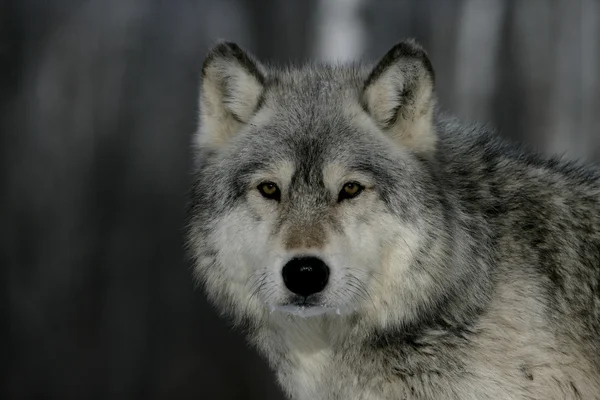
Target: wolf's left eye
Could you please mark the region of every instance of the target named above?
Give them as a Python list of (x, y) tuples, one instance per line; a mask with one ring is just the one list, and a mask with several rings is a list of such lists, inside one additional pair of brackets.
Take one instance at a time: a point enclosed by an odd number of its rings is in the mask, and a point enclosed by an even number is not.
[(279, 201), (281, 197), (281, 193), (279, 187), (275, 183), (267, 181), (268, 182), (263, 182), (259, 184), (257, 188), (263, 197), (274, 200)]
[(363, 186), (356, 182), (349, 182), (345, 183), (342, 189), (339, 194), (338, 201), (339, 202), (344, 201), (342, 200), (353, 198), (357, 196), (361, 193), (364, 188)]

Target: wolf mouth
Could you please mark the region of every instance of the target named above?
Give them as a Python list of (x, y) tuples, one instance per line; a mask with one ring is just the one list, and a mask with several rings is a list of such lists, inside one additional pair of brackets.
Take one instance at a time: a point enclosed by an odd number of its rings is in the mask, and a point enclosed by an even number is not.
[(306, 318), (326, 314), (334, 314), (340, 309), (337, 309), (321, 305), (308, 303), (303, 304), (293, 303), (288, 303), (288, 304), (271, 307), (271, 312), (281, 312), (287, 314), (298, 316)]
[(305, 298), (297, 298), (282, 304), (270, 306), (270, 313), (277, 312), (308, 318), (309, 317), (324, 315), (345, 315), (352, 311), (351, 307), (335, 306), (325, 304), (319, 301), (309, 300)]
[(302, 301), (295, 301), (285, 304), (282, 305), (284, 306), (292, 306), (304, 308), (318, 307), (322, 307), (323, 305), (319, 303), (314, 302)]
[(318, 300), (320, 299), (314, 299), (315, 296), (309, 296), (312, 298), (297, 296), (293, 296), (295, 297), (291, 299), (287, 302), (281, 305), (284, 306), (294, 306), (307, 308), (325, 306)]

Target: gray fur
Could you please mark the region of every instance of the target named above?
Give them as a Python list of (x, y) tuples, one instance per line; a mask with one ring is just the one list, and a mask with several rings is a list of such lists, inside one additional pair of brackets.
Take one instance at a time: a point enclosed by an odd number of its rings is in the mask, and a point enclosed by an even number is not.
[[(202, 109), (196, 152), (199, 160), (191, 196), (188, 243), (198, 279), (219, 309), (247, 328), (250, 340), (266, 356), (290, 399), (600, 399), (600, 173), (593, 168), (557, 159), (547, 159), (502, 141), (486, 127), (462, 124), (438, 111), (433, 100), (433, 73), (424, 52), (413, 42), (403, 42), (400, 57), (386, 56), (377, 66), (347, 65), (310, 65), (283, 69), (263, 67), (231, 44), (219, 44), (207, 59), (205, 72), (215, 65), (235, 64), (227, 74), (251, 77), (261, 92), (245, 96), (256, 100), (254, 116), (247, 121), (227, 117), (227, 111), (211, 114)], [(316, 315), (283, 307), (292, 301), (281, 281), (280, 268), (287, 259), (298, 254), (317, 254), (329, 262), (332, 276), (329, 286), (314, 300)], [(371, 112), (387, 99), (382, 94), (366, 95), (369, 86), (389, 67), (393, 74), (390, 82), (412, 82), (398, 93), (396, 116), (383, 124)], [(364, 194), (338, 204), (336, 176), (347, 173), (368, 183)], [(281, 183), (281, 202), (260, 198), (254, 185), (265, 177)], [(219, 118), (227, 119), (226, 140), (211, 138), (205, 127), (219, 125)], [(203, 75), (203, 86), (226, 87), (222, 74)], [(230, 103), (235, 92), (227, 91), (227, 99), (211, 98), (211, 104)]]

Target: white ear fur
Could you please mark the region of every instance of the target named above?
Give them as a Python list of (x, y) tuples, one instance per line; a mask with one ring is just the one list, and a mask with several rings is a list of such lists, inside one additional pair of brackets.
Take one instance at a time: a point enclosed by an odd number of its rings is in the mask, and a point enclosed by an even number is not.
[(202, 80), (200, 96), (200, 124), (197, 137), (199, 145), (203, 148), (215, 149), (222, 146), (252, 118), (260, 104), (262, 98), (266, 73), (261, 65), (234, 43), (220, 43), (211, 50), (205, 60), (202, 70)]
[(434, 151), (437, 138), (433, 124), (433, 113), (435, 105), (434, 86), (434, 73), (430, 62), (425, 52), (416, 42), (410, 40), (399, 43), (390, 50), (374, 68), (365, 83), (362, 100), (367, 111), (372, 117), (380, 128), (390, 135), (393, 139), (405, 146), (419, 153), (428, 153)]

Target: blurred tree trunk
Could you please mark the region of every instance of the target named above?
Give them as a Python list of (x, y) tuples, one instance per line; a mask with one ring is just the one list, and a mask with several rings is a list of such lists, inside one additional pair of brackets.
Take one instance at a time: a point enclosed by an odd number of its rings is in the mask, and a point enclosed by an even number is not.
[(498, 57), (501, 44), (503, 24), (507, 9), (506, 0), (463, 0), (458, 23), (456, 65), (455, 69), (456, 77), (455, 110), (460, 116), (472, 120), (492, 120), (491, 106), (493, 97), (496, 91), (499, 73), (505, 65)]
[(250, 50), (261, 60), (276, 60), (280, 62), (294, 62), (305, 61), (310, 57), (311, 44), (315, 37), (312, 35), (315, 11), (318, 0), (291, 1), (269, 0), (260, 1), (248, 0), (242, 0), (246, 14), (252, 23), (250, 26), (252, 41)]
[(582, 20), (581, 34), (582, 50), (582, 58), (581, 63), (582, 67), (581, 80), (583, 91), (582, 125), (581, 129), (584, 136), (584, 145), (587, 148), (591, 158), (600, 163), (600, 44), (600, 2), (597, 0), (583, 0), (581, 16)]
[(334, 62), (344, 61), (349, 62), (359, 59), (363, 56), (366, 37), (360, 13), (363, 0), (320, 0), (316, 18), (315, 29), (317, 36), (314, 45), (314, 58)]
[[(514, 14), (514, 29), (509, 38), (516, 63), (514, 71), (521, 85), (522, 101), (518, 101), (522, 109), (517, 110), (522, 116), (523, 137), (513, 137), (514, 139), (528, 141), (535, 147), (543, 151), (548, 132), (551, 126), (551, 103), (554, 92), (552, 85), (547, 84), (553, 80), (553, 74), (549, 67), (554, 63), (555, 40), (553, 33), (553, 15), (556, 2), (534, 0), (518, 2), (518, 10)], [(508, 96), (515, 96), (509, 90)], [(512, 101), (510, 97), (504, 101)]]
[(545, 135), (545, 149), (552, 153), (565, 152), (572, 158), (586, 158), (591, 156), (588, 144), (582, 131), (583, 90), (582, 85), (582, 63), (583, 59), (582, 48), (582, 0), (568, 1), (563, 0), (555, 3), (553, 11), (553, 20), (557, 26), (554, 38), (554, 53), (552, 77), (553, 87), (552, 100), (550, 106), (550, 121), (549, 128)]
[(462, 6), (462, 1), (458, 0), (435, 0), (431, 5), (429, 19), (423, 26), (428, 26), (430, 30), (429, 36), (431, 40), (427, 48), (432, 62), (434, 66), (436, 78), (436, 90), (441, 103), (446, 109), (455, 103), (457, 87), (455, 80), (458, 65), (457, 58), (458, 48), (457, 37), (459, 30), (458, 20)]

